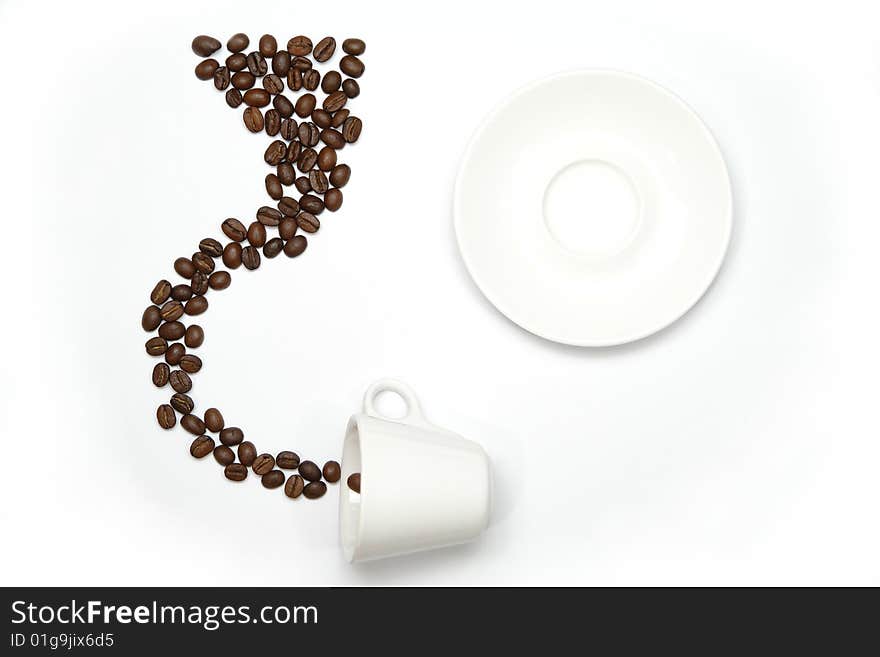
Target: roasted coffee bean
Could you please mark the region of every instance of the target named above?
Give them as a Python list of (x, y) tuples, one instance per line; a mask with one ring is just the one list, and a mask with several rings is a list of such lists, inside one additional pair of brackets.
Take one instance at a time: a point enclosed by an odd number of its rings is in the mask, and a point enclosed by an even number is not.
[(191, 259), (181, 257), (176, 259), (173, 265), (176, 272), (182, 277), (186, 279), (190, 279), (197, 269)]
[(299, 466), (300, 460), (299, 456), (295, 453), (291, 451), (281, 451), (276, 457), (276, 466), (283, 469), (295, 469)]
[(242, 262), (248, 270), (256, 270), (260, 265), (260, 255), (258, 249), (252, 246), (247, 246), (242, 251)]
[(208, 309), (208, 302), (206, 296), (198, 295), (186, 302), (184, 306), (184, 310), (187, 315), (193, 316), (202, 314)]
[(237, 242), (230, 242), (224, 249), (222, 260), (225, 266), (230, 269), (236, 269), (241, 265), (242, 249), (241, 245)]
[(191, 45), (192, 49), (195, 54), (203, 57), (207, 57), (221, 48), (221, 42), (215, 38), (205, 35), (199, 35), (194, 38)]
[(322, 131), (320, 135), (321, 140), (328, 146), (334, 149), (340, 149), (344, 147), (346, 142), (341, 132), (331, 128), (329, 128)]
[(351, 55), (360, 55), (364, 53), (365, 49), (365, 43), (363, 40), (356, 38), (350, 38), (345, 40), (344, 41), (342, 47), (343, 51)]
[(240, 52), (238, 53), (234, 53), (227, 57), (225, 64), (228, 69), (234, 73), (244, 70), (247, 66), (246, 56)]
[(285, 483), (285, 474), (280, 470), (272, 470), (264, 475), (261, 480), (262, 485), (266, 488), (271, 489), (277, 488), (281, 486)]
[(199, 357), (191, 354), (187, 354), (181, 359), (180, 368), (185, 372), (191, 374), (198, 372), (202, 366), (202, 362)]
[(294, 91), (297, 91), (301, 89), (303, 85), (302, 72), (297, 69), (291, 69), (288, 74), (287, 79), (287, 83), (289, 88)]
[(324, 194), (329, 188), (327, 177), (321, 169), (325, 169), (321, 164), (321, 157), (319, 154), (318, 163), (320, 169), (313, 170), (309, 172), (309, 180), (312, 190), (319, 194)]
[(159, 327), (163, 319), (160, 308), (154, 305), (150, 305), (144, 311), (142, 317), (142, 328), (146, 331), (152, 331)]
[(284, 89), (284, 82), (279, 76), (273, 73), (268, 75), (263, 78), (262, 83), (263, 87), (269, 94), (273, 95), (281, 93)]
[(337, 129), (341, 127), (350, 114), (350, 112), (347, 108), (343, 108), (332, 115), (333, 116), (331, 124), (332, 127)]
[(193, 457), (198, 458), (202, 458), (213, 452), (215, 445), (215, 443), (213, 439), (206, 435), (202, 435), (194, 439), (190, 447), (190, 452)]
[(205, 59), (195, 66), (195, 73), (196, 77), (201, 80), (208, 80), (212, 79), (216, 71), (219, 67), (219, 63), (214, 59)]
[(296, 218), (297, 224), (300, 229), (307, 233), (314, 233), (318, 231), (320, 226), (319, 220), (309, 212), (301, 212)]
[(335, 461), (331, 460), (326, 462), (322, 469), (322, 473), (325, 480), (330, 483), (335, 483), (339, 481), (341, 474), (340, 464)]
[(266, 241), (266, 230), (264, 225), (258, 221), (254, 221), (248, 228), (248, 242), (255, 247), (262, 247)]
[(325, 483), (320, 481), (315, 481), (306, 485), (303, 490), (303, 495), (309, 499), (316, 499), (322, 497), (326, 492), (327, 488)]
[(285, 159), (287, 152), (287, 146), (283, 141), (275, 140), (269, 144), (264, 154), (264, 159), (266, 163), (274, 166), (279, 164)]
[(250, 42), (248, 36), (243, 33), (235, 33), (227, 42), (227, 49), (232, 52), (240, 52), (246, 49)]
[(286, 496), (294, 499), (299, 497), (303, 491), (305, 483), (302, 477), (298, 475), (291, 475), (287, 480), (284, 490)]
[(327, 191), (324, 197), (324, 201), (325, 207), (328, 211), (335, 212), (341, 207), (343, 200), (343, 193), (338, 188), (332, 188)]
[(322, 109), (316, 109), (312, 112), (311, 117), (312, 121), (320, 128), (327, 128), (331, 125), (332, 119), (332, 115), (328, 112)]
[(295, 113), (302, 118), (308, 117), (315, 108), (316, 103), (316, 99), (314, 95), (310, 93), (307, 93), (300, 96), (297, 100), (295, 106)]
[(312, 50), (312, 42), (308, 37), (301, 35), (294, 37), (288, 41), (287, 50), (292, 56), (304, 56), (309, 54)]
[(148, 339), (145, 343), (145, 347), (147, 355), (158, 356), (164, 354), (168, 348), (168, 344), (166, 340), (160, 337), (155, 337)]
[(208, 290), (208, 277), (204, 272), (198, 271), (192, 276), (191, 285), (194, 295), (204, 295)]
[[(306, 194), (301, 197), (299, 201), (301, 209), (307, 213), (313, 215), (320, 214), (324, 208), (324, 202), (318, 197), (310, 194)], [(299, 226), (305, 230), (301, 224)]]
[(231, 463), (224, 468), (224, 474), (226, 478), (232, 481), (242, 481), (246, 479), (248, 474), (247, 468), (240, 463)]
[(157, 387), (164, 387), (168, 382), (170, 375), (170, 367), (165, 363), (160, 362), (154, 366), (152, 374), (152, 382)]
[(162, 319), (166, 321), (173, 321), (179, 319), (183, 314), (183, 307), (181, 303), (173, 300), (167, 302), (162, 306), (160, 311)]
[(334, 112), (344, 107), (348, 99), (346, 95), (343, 91), (334, 91), (325, 98), (322, 105), (323, 109), (329, 112)]
[(199, 246), (200, 251), (205, 254), (214, 258), (221, 256), (223, 247), (219, 241), (213, 238), (205, 238), (200, 241)]
[(234, 73), (231, 79), (232, 86), (236, 89), (243, 91), (251, 89), (254, 85), (256, 81), (256, 77), (248, 71), (241, 71)]
[(161, 404), (157, 410), (157, 420), (160, 426), (164, 429), (170, 429), (174, 427), (176, 423), (176, 416), (172, 407), (167, 404)]
[(223, 223), (221, 227), (224, 234), (231, 239), (239, 242), (244, 240), (246, 236), (246, 228), (238, 219), (232, 218), (228, 218)]
[(180, 284), (173, 287), (171, 297), (175, 300), (183, 302), (187, 300), (193, 296), (193, 291), (191, 286), (186, 284)]
[(181, 370), (173, 370), (169, 376), (169, 381), (172, 388), (177, 392), (181, 392), (185, 393), (190, 391), (192, 387), (191, 379), (187, 373)]
[(317, 62), (325, 62), (333, 56), (336, 48), (336, 42), (333, 37), (327, 36), (319, 41), (314, 48), (314, 56)]
[(267, 258), (274, 258), (283, 250), (284, 242), (280, 237), (275, 237), (267, 241), (263, 248), (263, 255)]
[(283, 188), (277, 174), (268, 174), (265, 178), (265, 187), (268, 195), (274, 200), (279, 200), (283, 195)]
[(204, 418), (205, 424), (209, 431), (216, 433), (222, 431), (224, 427), (224, 420), (222, 415), (218, 409), (214, 408), (210, 408), (205, 411)]
[(290, 65), (291, 59), (289, 54), (285, 51), (279, 51), (273, 56), (272, 63), (272, 67), (273, 73), (277, 75), (277, 76), (286, 77), (290, 69)]
[(301, 462), (298, 467), (300, 475), (309, 481), (316, 481), (320, 480), (322, 474), (320, 469), (314, 462), (306, 460)]
[(335, 187), (343, 187), (350, 179), (351, 170), (349, 166), (345, 164), (338, 164), (331, 172), (329, 178), (331, 184)]
[(241, 92), (235, 88), (231, 88), (226, 92), (226, 96), (225, 96), (227, 104), (232, 108), (237, 108), (242, 104), (243, 100)]
[(271, 471), (275, 466), (275, 458), (270, 454), (264, 453), (257, 456), (252, 466), (254, 472), (259, 475), (263, 475)]
[(301, 143), (309, 147), (315, 146), (319, 141), (320, 135), (320, 131), (314, 123), (305, 121), (301, 123), (298, 130), (298, 136)]
[(184, 415), (192, 412), (195, 406), (194, 401), (187, 394), (181, 393), (175, 393), (170, 400), (170, 404), (175, 410)]
[(301, 172), (306, 173), (314, 167), (317, 161), (317, 154), (315, 150), (311, 148), (307, 148), (302, 150), (297, 160), (297, 167)]
[(356, 80), (352, 79), (346, 79), (342, 84), (342, 90), (348, 98), (352, 99), (357, 97), (360, 93), (360, 89), (359, 84)]
[(244, 442), (240, 443), (237, 450), (240, 463), (245, 466), (250, 467), (256, 458), (257, 454), (256, 449), (253, 443), (245, 440)]
[(282, 163), (276, 168), (276, 173), (282, 185), (288, 186), (294, 183), (296, 175), (295, 171), (291, 163)]
[(217, 271), (212, 273), (208, 279), (208, 283), (211, 289), (218, 290), (222, 290), (228, 288), (231, 283), (231, 275), (225, 271)]
[(205, 274), (209, 274), (214, 268), (214, 262), (211, 257), (201, 252), (195, 252), (191, 258), (191, 259), (197, 270)]
[(279, 211), (284, 215), (291, 217), (295, 217), (299, 211), (299, 205), (297, 201), (290, 197), (282, 197), (278, 204)]
[(185, 346), (179, 343), (174, 343), (169, 346), (164, 355), (165, 360), (168, 365), (174, 366), (178, 365), (182, 357), (186, 354)]
[(265, 58), (258, 52), (254, 51), (247, 55), (247, 66), (248, 70), (252, 75), (257, 77), (265, 75), (268, 71), (268, 65)]
[(301, 145), (299, 141), (293, 141), (288, 145), (287, 152), (287, 160), (291, 162), (295, 162), (299, 158)]
[(298, 227), (294, 218), (292, 217), (285, 217), (279, 225), (279, 234), (282, 239), (286, 241), (292, 239), (296, 234)]
[[(329, 146), (325, 146), (318, 154), (317, 163), (318, 168), (323, 172), (329, 172), (337, 165), (337, 155), (335, 149)], [(326, 190), (321, 190), (312, 185), (313, 190), (319, 193)]]
[(264, 125), (264, 121), (262, 113), (260, 110), (254, 107), (248, 107), (243, 113), (243, 119), (246, 126), (250, 132), (255, 133), (262, 131)]
[(307, 239), (301, 235), (296, 235), (285, 244), (284, 251), (285, 255), (292, 258), (300, 255), (306, 250), (307, 244)]
[(230, 84), (230, 73), (228, 68), (224, 66), (219, 66), (214, 73), (213, 78), (214, 85), (216, 89), (221, 91), (227, 89)]
[(342, 127), (341, 133), (347, 143), (352, 143), (357, 141), (361, 133), (362, 123), (358, 117), (352, 116), (347, 119)]
[(286, 119), (282, 120), (280, 132), (280, 136), (287, 141), (291, 141), (296, 138), (298, 131), (297, 121), (291, 118)]
[(220, 440), (224, 445), (233, 446), (241, 444), (244, 438), (243, 431), (237, 427), (225, 427), (220, 432)]
[(180, 422), (182, 427), (191, 434), (198, 435), (204, 434), (206, 428), (203, 421), (198, 416), (191, 414), (184, 414), (181, 418)]
[(267, 135), (271, 136), (275, 136), (280, 132), (281, 118), (280, 113), (275, 109), (271, 109), (266, 112), (264, 120), (264, 125)]
[(324, 75), (321, 84), (322, 91), (329, 94), (340, 89), (342, 82), (342, 78), (339, 72), (334, 70), (329, 72)]
[(227, 466), (231, 464), (235, 461), (235, 454), (227, 445), (218, 445), (213, 451), (215, 460), (221, 465)]
[(262, 89), (252, 88), (245, 92), (243, 99), (246, 104), (251, 107), (266, 107), (271, 101), (271, 96), (266, 90)]
[(312, 69), (303, 73), (303, 87), (310, 91), (314, 91), (319, 87), (320, 81), (320, 73), (316, 69)]
[(308, 176), (302, 176), (297, 178), (294, 184), (296, 188), (301, 194), (305, 194), (311, 191), (311, 185)]
[(180, 321), (173, 321), (171, 322), (167, 322), (161, 325), (158, 332), (160, 337), (170, 341), (178, 340), (184, 336), (186, 328)]
[(277, 95), (273, 101), (273, 106), (281, 118), (288, 118), (294, 113), (294, 105), (285, 95)]
[(164, 303), (170, 296), (172, 286), (169, 281), (162, 279), (156, 285), (153, 289), (150, 295), (150, 298), (153, 303), (158, 305)]
[(270, 57), (274, 56), (277, 50), (277, 42), (274, 36), (265, 33), (259, 40), (259, 52), (265, 57)]
[(282, 218), (282, 214), (277, 210), (268, 206), (261, 206), (256, 213), (257, 220), (263, 225), (273, 227), (278, 225)]
[[(204, 341), (204, 331), (200, 325), (196, 324), (193, 324), (186, 328), (184, 340), (185, 344), (189, 348), (194, 349), (200, 347)], [(227, 275), (226, 272), (217, 272), (219, 273), (223, 273)]]
[(346, 55), (340, 60), (339, 65), (341, 71), (348, 76), (352, 78), (359, 78), (363, 73), (365, 68), (363, 62), (355, 56), (351, 55)]
[(295, 57), (291, 62), (291, 66), (296, 69), (299, 70), (305, 74), (305, 73), (313, 68), (312, 63), (308, 58), (304, 57)]
[(347, 484), (350, 489), (356, 493), (360, 493), (361, 487), (361, 473), (352, 473), (347, 479)]

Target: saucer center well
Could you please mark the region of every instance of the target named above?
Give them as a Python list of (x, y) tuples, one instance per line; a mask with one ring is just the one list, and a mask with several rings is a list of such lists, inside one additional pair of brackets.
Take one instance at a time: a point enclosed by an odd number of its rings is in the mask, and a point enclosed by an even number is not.
[(618, 167), (603, 160), (587, 159), (572, 163), (560, 170), (552, 179), (545, 190), (543, 204), (544, 221), (551, 235), (563, 248), (578, 254), (595, 258), (605, 258), (614, 256), (624, 249), (632, 240), (638, 228), (640, 217), (640, 201), (638, 192), (628, 176)]

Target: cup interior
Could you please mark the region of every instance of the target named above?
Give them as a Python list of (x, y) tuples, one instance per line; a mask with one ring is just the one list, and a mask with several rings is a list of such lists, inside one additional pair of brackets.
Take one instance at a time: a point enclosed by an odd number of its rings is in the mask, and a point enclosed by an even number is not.
[[(344, 440), (341, 470), (340, 503), (340, 532), (343, 551), (346, 559), (352, 561), (357, 547), (360, 541), (361, 527), (361, 504), (364, 482), (362, 467), (360, 436), (357, 421), (353, 417), (349, 422)], [(359, 472), (362, 474), (361, 493), (357, 493), (348, 487), (347, 482), (349, 475)]]

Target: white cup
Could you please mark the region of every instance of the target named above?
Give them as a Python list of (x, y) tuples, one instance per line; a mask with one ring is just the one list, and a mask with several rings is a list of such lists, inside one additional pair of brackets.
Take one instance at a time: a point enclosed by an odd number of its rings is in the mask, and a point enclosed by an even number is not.
[[(349, 561), (365, 561), (462, 543), (476, 538), (488, 525), (492, 500), (492, 477), (488, 456), (480, 445), (428, 422), (413, 391), (401, 382), (385, 379), (373, 383), (364, 395), (363, 413), (352, 416), (348, 424), (343, 449), (340, 489), (340, 536), (345, 558)], [(396, 392), (406, 403), (408, 412), (401, 418), (384, 417), (376, 409), (374, 403), (377, 396), (384, 391)], [(349, 474), (361, 472), (360, 494), (353, 491), (346, 485)]]

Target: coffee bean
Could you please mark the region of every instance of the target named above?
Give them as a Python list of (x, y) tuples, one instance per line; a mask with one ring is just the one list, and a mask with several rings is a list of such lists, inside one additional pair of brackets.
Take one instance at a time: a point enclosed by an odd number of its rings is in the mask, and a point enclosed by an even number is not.
[[(337, 155), (335, 149), (329, 146), (325, 146), (318, 154), (317, 163), (318, 168), (323, 172), (328, 172), (336, 166), (337, 162)], [(312, 186), (313, 190), (319, 193), (326, 190), (317, 189), (313, 184)]]
[(328, 211), (335, 212), (341, 207), (343, 200), (343, 196), (342, 191), (336, 188), (332, 188), (327, 191), (324, 197), (324, 201), (325, 207)]
[(313, 91), (317, 89), (320, 83), (320, 74), (316, 69), (312, 69), (303, 73), (303, 87), (309, 91)]
[(202, 362), (199, 357), (191, 354), (187, 354), (180, 360), (180, 369), (189, 374), (197, 373), (202, 368)]
[(329, 94), (340, 89), (342, 82), (342, 78), (339, 72), (334, 70), (329, 72), (324, 75), (321, 84), (322, 91)]
[(183, 393), (175, 393), (170, 400), (170, 404), (175, 410), (184, 415), (191, 413), (195, 406), (195, 405), (191, 397)]
[(319, 220), (309, 212), (301, 212), (296, 218), (297, 224), (300, 229), (307, 233), (314, 233), (318, 231), (320, 226)]
[(296, 188), (301, 194), (305, 194), (311, 191), (311, 185), (308, 176), (302, 176), (297, 178), (294, 184)]
[(206, 435), (202, 435), (194, 439), (190, 447), (190, 454), (196, 458), (202, 458), (211, 453), (214, 449), (215, 444), (213, 439)]
[(321, 140), (328, 146), (334, 149), (340, 149), (344, 147), (346, 142), (341, 132), (331, 128), (329, 128), (322, 131), (320, 135)]
[(180, 422), (182, 427), (191, 434), (200, 435), (204, 433), (206, 428), (203, 421), (198, 416), (191, 414), (184, 414), (181, 418)]
[(179, 343), (173, 343), (166, 351), (164, 355), (166, 363), (172, 366), (178, 365), (182, 357), (186, 354), (185, 346)]
[(340, 464), (338, 462), (331, 460), (332, 461), (327, 461), (323, 467), (322, 472), (325, 480), (330, 483), (335, 483), (339, 481), (341, 474)]
[(208, 290), (208, 277), (204, 272), (198, 271), (192, 276), (191, 285), (194, 295), (204, 295)]
[(160, 337), (170, 341), (178, 340), (184, 336), (186, 328), (180, 321), (173, 321), (171, 322), (167, 322), (161, 325), (158, 332)]
[(300, 153), (300, 148), (301, 144), (297, 141), (293, 141), (288, 145), (287, 152), (287, 158), (290, 162), (294, 162), (298, 160)]
[(285, 51), (279, 51), (273, 56), (272, 63), (272, 72), (278, 76), (286, 77), (290, 69), (290, 65), (291, 59), (289, 54)]
[[(327, 178), (323, 171), (317, 169), (309, 172), (309, 180), (311, 188), (317, 193), (324, 194), (329, 188)], [(318, 162), (320, 169), (324, 168), (321, 164), (321, 158), (319, 154)]]
[(285, 159), (287, 152), (287, 146), (283, 141), (275, 140), (269, 144), (264, 154), (264, 159), (266, 163), (274, 166), (279, 164)]
[(363, 73), (365, 68), (363, 62), (355, 56), (351, 55), (346, 55), (340, 60), (339, 65), (341, 71), (345, 74), (352, 78), (359, 78)]
[(152, 382), (157, 387), (164, 387), (168, 382), (170, 375), (170, 368), (166, 363), (160, 362), (155, 365), (152, 374)]
[(305, 485), (302, 477), (298, 475), (291, 475), (287, 480), (284, 490), (286, 496), (294, 499), (299, 497), (302, 493)]
[(291, 451), (283, 451), (278, 453), (276, 460), (276, 465), (283, 469), (296, 469), (300, 463), (300, 459), (298, 455)]
[(277, 95), (273, 101), (273, 106), (278, 113), (283, 118), (288, 118), (294, 113), (294, 105), (285, 95)]
[(224, 66), (219, 66), (214, 73), (213, 78), (214, 85), (216, 89), (221, 91), (227, 89), (230, 84), (230, 73), (228, 68)]
[(316, 103), (316, 99), (314, 95), (310, 93), (307, 93), (300, 96), (297, 100), (295, 106), (295, 113), (302, 118), (308, 117), (315, 108)]
[(327, 36), (319, 41), (314, 48), (314, 57), (319, 62), (325, 62), (333, 56), (336, 48), (336, 42), (333, 37)]
[(289, 88), (294, 91), (297, 91), (301, 89), (303, 85), (302, 72), (297, 69), (291, 69), (288, 74), (287, 79), (287, 83)]
[(221, 227), (224, 234), (231, 239), (239, 242), (244, 240), (246, 235), (246, 228), (238, 219), (232, 218), (228, 218), (223, 223)]
[(227, 49), (232, 52), (240, 52), (246, 49), (250, 43), (247, 35), (243, 33), (235, 33), (227, 42)]
[(331, 172), (329, 178), (331, 184), (335, 187), (343, 187), (350, 179), (351, 170), (349, 166), (345, 164), (338, 164)]
[(221, 42), (214, 38), (206, 35), (199, 35), (194, 38), (191, 46), (194, 53), (199, 56), (206, 57), (212, 54), (221, 48)]
[(342, 128), (341, 132), (346, 142), (351, 143), (356, 142), (361, 134), (362, 124), (361, 120), (357, 117), (352, 116), (347, 119), (346, 120)]
[(183, 302), (187, 300), (193, 296), (193, 291), (191, 286), (186, 284), (180, 284), (173, 287), (171, 297), (175, 300)]
[(263, 78), (262, 83), (263, 87), (269, 94), (273, 95), (281, 93), (284, 89), (284, 82), (279, 76), (273, 73), (268, 75)]
[(265, 187), (268, 194), (273, 200), (279, 200), (283, 195), (283, 188), (277, 174), (268, 174), (265, 178)]
[(242, 251), (242, 262), (248, 270), (256, 270), (260, 265), (260, 255), (258, 250), (252, 246), (247, 246)]
[(343, 91), (334, 91), (325, 98), (322, 105), (323, 109), (329, 112), (334, 112), (344, 107), (348, 99), (346, 95)]
[(306, 250), (307, 244), (307, 239), (301, 235), (296, 235), (285, 244), (284, 251), (285, 255), (292, 258), (300, 255)]
[(304, 496), (309, 499), (315, 499), (319, 498), (325, 494), (327, 489), (326, 484), (320, 481), (315, 481), (304, 486), (303, 492)]
[(302, 122), (299, 127), (298, 136), (301, 143), (309, 147), (315, 146), (319, 142), (320, 132), (317, 126), (311, 122)]
[(160, 426), (164, 429), (170, 429), (174, 427), (176, 423), (176, 416), (172, 407), (167, 404), (161, 404), (157, 410), (157, 420)]
[(342, 90), (348, 98), (352, 99), (357, 97), (360, 93), (360, 89), (359, 84), (356, 80), (352, 79), (346, 79), (342, 84)]
[(267, 135), (274, 136), (278, 134), (280, 130), (281, 120), (281, 114), (275, 109), (269, 109), (265, 115), (264, 124)]
[(204, 416), (204, 421), (208, 430), (214, 433), (221, 432), (224, 428), (224, 418), (218, 409), (212, 407), (206, 410)]
[(284, 246), (284, 241), (278, 236), (267, 241), (263, 249), (263, 255), (267, 258), (273, 258), (280, 254)]
[(271, 57), (276, 53), (277, 47), (277, 42), (274, 36), (265, 33), (259, 40), (259, 52), (265, 57)]
[(247, 478), (248, 473), (247, 468), (240, 463), (231, 463), (224, 468), (224, 474), (226, 478), (232, 481), (242, 481)]
[(351, 112), (346, 108), (344, 108), (332, 114), (332, 118), (331, 125), (334, 128), (340, 128), (348, 117)]
[(237, 90), (244, 91), (252, 88), (256, 81), (256, 77), (248, 71), (239, 71), (234, 74), (231, 79), (232, 86)]
[(231, 283), (231, 275), (225, 271), (217, 271), (212, 273), (208, 279), (208, 283), (211, 289), (218, 290), (222, 290), (228, 288)]
[(242, 249), (241, 245), (237, 242), (230, 242), (224, 249), (222, 260), (225, 266), (230, 269), (236, 269), (241, 265)]
[(204, 341), (204, 331), (200, 325), (192, 324), (186, 329), (184, 341), (187, 347), (192, 349), (200, 347)]
[(231, 54), (227, 59), (225, 63), (227, 68), (234, 73), (244, 70), (247, 65), (247, 60), (245, 55), (239, 52)]
[(248, 107), (243, 114), (243, 119), (246, 126), (250, 132), (255, 133), (262, 131), (264, 124), (263, 116), (260, 110), (254, 107)]
[(288, 196), (282, 196), (280, 201), (278, 201), (278, 210), (280, 210), (283, 215), (290, 217), (295, 217), (299, 211), (299, 204), (296, 200), (291, 198)]
[(164, 279), (159, 281), (153, 289), (150, 295), (150, 298), (153, 303), (157, 305), (164, 303), (169, 298), (171, 291), (171, 283)]
[(251, 245), (258, 248), (263, 246), (266, 241), (266, 231), (265, 227), (262, 223), (255, 221), (250, 226), (248, 230), (248, 240)]
[(297, 121), (291, 118), (282, 120), (280, 134), (283, 139), (290, 141), (296, 138), (298, 131)]
[(265, 75), (268, 71), (268, 65), (265, 58), (258, 52), (254, 51), (247, 55), (247, 66), (248, 70), (252, 75), (257, 77)]
[(277, 488), (285, 483), (285, 474), (280, 470), (272, 470), (264, 475), (261, 480), (262, 485), (266, 488), (271, 489)]
[(192, 298), (184, 304), (184, 311), (187, 315), (194, 316), (204, 313), (208, 307), (208, 302), (205, 296), (199, 295)]
[(282, 239), (286, 241), (292, 239), (296, 234), (298, 227), (294, 218), (292, 217), (285, 217), (279, 226), (279, 234)]
[(352, 473), (347, 479), (347, 484), (350, 489), (356, 493), (360, 493), (361, 489), (361, 473)]
[(275, 458), (270, 454), (264, 453), (257, 456), (252, 466), (254, 472), (259, 475), (263, 475), (271, 471), (275, 466)]
[(196, 268), (191, 259), (181, 257), (176, 259), (173, 266), (176, 272), (182, 277), (186, 279), (191, 279), (196, 270)]
[(179, 319), (183, 314), (184, 309), (182, 303), (173, 300), (165, 303), (161, 308), (160, 313), (162, 318), (166, 321), (173, 321)]
[(306, 460), (301, 462), (298, 467), (299, 473), (305, 479), (309, 481), (316, 481), (320, 480), (322, 474), (320, 469), (314, 462)]
[(197, 270), (205, 274), (208, 274), (212, 272), (215, 266), (213, 259), (204, 253), (200, 252), (195, 252), (191, 258), (191, 259)]
[(322, 109), (315, 109), (311, 115), (312, 121), (320, 128), (327, 128), (331, 125), (332, 119), (332, 115), (328, 112)]
[[(301, 209), (305, 211), (305, 213), (312, 215), (320, 214), (324, 208), (324, 202), (318, 197), (310, 194), (306, 194), (301, 197), (299, 201)], [(300, 223), (300, 227), (304, 229)]]
[(142, 328), (146, 331), (154, 331), (161, 323), (163, 318), (162, 317), (160, 308), (154, 305), (150, 305), (144, 311), (142, 317)]
[(356, 38), (350, 38), (345, 40), (344, 41), (342, 47), (344, 52), (351, 55), (360, 55), (364, 53), (365, 49), (365, 43), (363, 40)]
[(175, 370), (170, 373), (169, 379), (171, 387), (177, 392), (185, 393), (190, 391), (192, 387), (191, 379), (187, 373), (181, 370)]
[(256, 449), (253, 443), (249, 441), (245, 441), (240, 443), (237, 450), (240, 463), (245, 466), (250, 467), (256, 458), (257, 454)]
[(235, 461), (235, 454), (227, 445), (218, 445), (213, 451), (214, 459), (221, 465), (227, 466), (231, 464)]
[(233, 446), (241, 444), (244, 438), (243, 431), (237, 427), (228, 427), (222, 429), (220, 432), (220, 440), (224, 445)]
[(286, 162), (279, 165), (276, 169), (276, 173), (281, 184), (286, 186), (293, 184), (296, 175), (292, 164)]
[(213, 238), (205, 238), (200, 241), (199, 246), (200, 251), (205, 254), (214, 258), (221, 256), (223, 247), (219, 241)]
[(235, 88), (231, 88), (226, 92), (226, 96), (225, 96), (227, 104), (232, 108), (237, 108), (242, 104), (243, 100), (241, 92)]
[(243, 99), (246, 104), (251, 107), (264, 107), (270, 104), (271, 98), (270, 94), (266, 90), (262, 89), (253, 88), (245, 92)]
[(145, 343), (145, 347), (147, 355), (158, 356), (164, 354), (168, 347), (168, 344), (166, 340), (160, 337), (155, 337), (148, 339)]
[(315, 150), (311, 148), (305, 148), (299, 155), (297, 162), (297, 167), (301, 172), (306, 173), (314, 167), (317, 161), (317, 154)]
[(305, 73), (313, 68), (312, 63), (308, 58), (304, 57), (295, 57), (291, 62), (291, 66), (305, 74)]
[(214, 59), (205, 59), (195, 66), (195, 73), (196, 77), (201, 80), (208, 80), (212, 79), (216, 71), (219, 67), (219, 63)]
[(283, 217), (280, 211), (268, 206), (261, 206), (256, 213), (257, 220), (263, 225), (273, 227), (278, 225)]
[(294, 37), (288, 41), (287, 50), (292, 56), (304, 56), (309, 54), (312, 50), (312, 42), (308, 37), (301, 35)]

